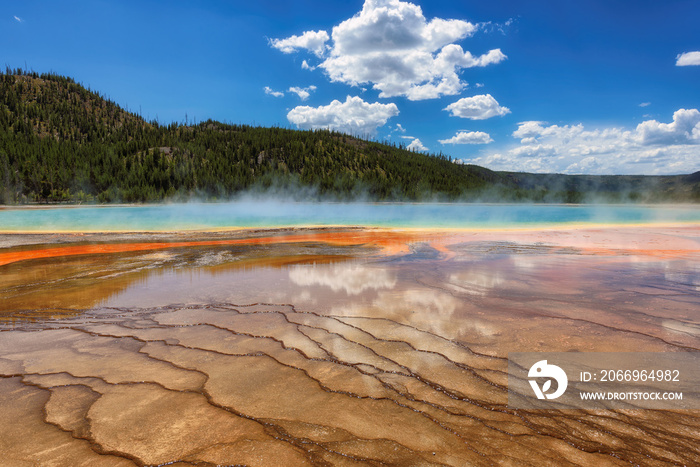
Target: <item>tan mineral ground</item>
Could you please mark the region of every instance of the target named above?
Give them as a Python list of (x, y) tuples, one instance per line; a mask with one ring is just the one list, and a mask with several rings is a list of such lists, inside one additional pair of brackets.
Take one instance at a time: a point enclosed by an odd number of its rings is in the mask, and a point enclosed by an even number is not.
[(508, 352), (572, 351), (585, 352), (700, 352), (700, 228), (696, 226), (592, 226), (542, 230), (420, 231), (338, 229), (115, 235), (0, 235), (0, 439), (0, 464), (13, 466), (176, 465), (240, 465), (263, 466), (330, 465), (700, 465), (700, 410), (518, 410), (508, 407), (507, 366)]

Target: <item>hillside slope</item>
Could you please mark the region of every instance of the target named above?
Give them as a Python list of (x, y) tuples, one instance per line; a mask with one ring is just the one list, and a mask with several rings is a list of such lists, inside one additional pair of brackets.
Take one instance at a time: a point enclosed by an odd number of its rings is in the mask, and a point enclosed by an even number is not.
[(241, 192), (273, 192), (288, 197), (314, 197), (327, 199), (505, 201), (570, 202), (601, 201), (700, 201), (700, 174), (671, 177), (611, 177), (544, 175), (496, 172), (478, 166), (454, 164), (448, 157), (415, 153), (392, 145), (366, 141), (332, 131), (307, 131), (234, 125), (208, 121), (193, 125), (161, 125), (124, 110), (115, 103), (63, 76), (14, 70), (0, 73), (0, 204), (75, 202), (153, 202), (165, 200), (227, 199)]
[(19, 70), (0, 77), (0, 203), (28, 202), (109, 201), (137, 202), (196, 197), (211, 199), (226, 198), (244, 190), (276, 190), (291, 194), (301, 189), (307, 195), (344, 199), (361, 196), (371, 199), (420, 199), (430, 196), (453, 200), (467, 193), (478, 193), (496, 184), (513, 185), (506, 177), (480, 167), (456, 165), (447, 158), (418, 154), (388, 145), (365, 141), (330, 131), (303, 131), (224, 124), (210, 121), (191, 126), (173, 124), (166, 126), (144, 120), (67, 78), (51, 74), (26, 73)]

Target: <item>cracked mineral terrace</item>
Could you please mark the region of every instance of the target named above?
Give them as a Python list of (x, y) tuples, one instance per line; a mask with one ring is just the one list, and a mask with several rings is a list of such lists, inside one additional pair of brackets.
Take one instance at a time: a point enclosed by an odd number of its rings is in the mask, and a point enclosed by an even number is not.
[(0, 235), (0, 459), (9, 465), (524, 465), (700, 465), (700, 411), (624, 410), (514, 410), (507, 405), (507, 357), (509, 352), (560, 351), (700, 351), (700, 227), (609, 227), (508, 231), (425, 231), (336, 228), (203, 233)]

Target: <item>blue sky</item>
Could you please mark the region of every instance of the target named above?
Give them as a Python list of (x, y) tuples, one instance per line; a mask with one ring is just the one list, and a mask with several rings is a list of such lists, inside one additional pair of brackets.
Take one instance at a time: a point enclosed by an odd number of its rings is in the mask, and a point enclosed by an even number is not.
[(235, 123), (296, 128), (331, 128), (404, 144), (419, 151), (439, 152), (497, 170), (607, 174), (661, 174), (690, 173), (700, 169), (700, 1), (609, 0), (570, 2), (557, 0), (509, 1), (423, 1), (375, 0), (342, 2), (306, 0), (290, 2), (270, 1), (50, 1), (30, 0), (0, 3), (0, 54), (4, 65), (65, 74), (132, 110), (163, 123), (213, 119)]

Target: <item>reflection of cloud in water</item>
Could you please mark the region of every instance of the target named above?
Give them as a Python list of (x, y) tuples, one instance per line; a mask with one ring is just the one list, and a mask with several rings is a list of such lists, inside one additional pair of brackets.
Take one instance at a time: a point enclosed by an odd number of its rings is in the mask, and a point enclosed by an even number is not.
[(410, 289), (397, 294), (381, 294), (375, 304), (385, 310), (396, 312), (400, 311), (437, 312), (440, 318), (447, 318), (451, 316), (459, 305), (459, 300), (448, 294), (433, 290)]
[(423, 328), (427, 326), (430, 331), (440, 335), (446, 336), (458, 334), (466, 334), (474, 331), (485, 336), (491, 336), (496, 332), (493, 327), (480, 320), (471, 318), (453, 316), (462, 304), (460, 300), (449, 294), (439, 291), (428, 289), (409, 289), (399, 294), (391, 293), (384, 293), (375, 301), (375, 305), (383, 309), (397, 313), (412, 312), (414, 321), (420, 321)]
[(449, 283), (458, 287), (459, 291), (475, 295), (485, 295), (487, 292), (503, 283), (504, 280), (498, 271), (480, 270), (469, 271), (451, 274), (449, 278)]
[(536, 271), (542, 268), (543, 263), (546, 264), (551, 264), (551, 257), (547, 257), (517, 256), (515, 255), (510, 258), (515, 268), (522, 272)]
[(380, 292), (369, 308), (365, 305), (355, 303), (332, 308), (331, 314), (346, 316), (368, 316), (385, 318), (400, 323), (405, 323), (436, 334), (450, 338), (475, 332), (486, 337), (494, 336), (498, 331), (495, 327), (482, 320), (460, 313), (464, 303), (459, 299), (447, 293), (431, 289), (410, 289), (399, 291), (386, 291)]
[(664, 267), (664, 276), (665, 280), (680, 285), (684, 285), (694, 287), (696, 291), (700, 291), (700, 265), (689, 261), (675, 262), (665, 262)]
[(297, 304), (295, 303), (313, 304), (317, 303), (317, 301), (311, 294), (308, 290), (302, 290), (299, 294), (294, 296), (291, 302)]
[(679, 321), (673, 320), (665, 320), (660, 324), (667, 330), (672, 331), (678, 333), (689, 334), (697, 336), (700, 336), (700, 326), (694, 324), (684, 323)]
[(298, 265), (289, 269), (289, 276), (292, 282), (300, 286), (311, 286), (318, 285), (328, 287), (335, 292), (343, 290), (349, 295), (357, 295), (366, 290), (392, 289), (396, 284), (396, 277), (394, 273), (384, 269), (348, 263), (325, 265)]
[(491, 262), (472, 263), (461, 271), (455, 272), (449, 275), (446, 285), (454, 291), (474, 295), (484, 296), (492, 290), (503, 286), (515, 276), (525, 273), (538, 273), (544, 266), (548, 266), (551, 261), (551, 257), (520, 256), (513, 255), (494, 266)]

